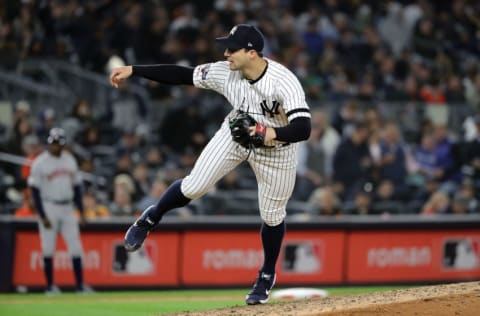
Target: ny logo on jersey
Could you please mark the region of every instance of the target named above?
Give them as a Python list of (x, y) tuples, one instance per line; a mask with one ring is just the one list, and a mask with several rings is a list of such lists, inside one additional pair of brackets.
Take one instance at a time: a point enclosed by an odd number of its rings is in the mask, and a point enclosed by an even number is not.
[(272, 106), (273, 107), (269, 108), (266, 100), (263, 100), (260, 104), (261, 109), (262, 107), (262, 113), (265, 117), (267, 112), (270, 116), (272, 118), (280, 113), (279, 110), (280, 103), (278, 101), (274, 100), (272, 102)]

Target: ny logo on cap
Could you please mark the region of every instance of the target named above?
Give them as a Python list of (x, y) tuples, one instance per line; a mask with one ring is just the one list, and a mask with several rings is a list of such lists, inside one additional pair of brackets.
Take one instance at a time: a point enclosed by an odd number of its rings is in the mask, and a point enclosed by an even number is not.
[(235, 31), (236, 33), (237, 27), (238, 26), (235, 26), (231, 29), (230, 34), (230, 35), (234, 35)]
[(252, 47), (254, 45), (250, 42), (248, 42), (247, 46)]

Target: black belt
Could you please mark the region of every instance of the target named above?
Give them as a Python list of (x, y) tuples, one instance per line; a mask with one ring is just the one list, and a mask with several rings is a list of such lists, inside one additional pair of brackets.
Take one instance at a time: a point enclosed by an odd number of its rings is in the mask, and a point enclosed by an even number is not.
[(280, 144), (276, 146), (269, 146), (265, 145), (260, 148), (266, 148), (268, 149), (279, 148), (288, 146), (292, 143), (284, 143)]
[(49, 202), (55, 204), (62, 205), (66, 205), (71, 203), (73, 201), (69, 200), (46, 200)]

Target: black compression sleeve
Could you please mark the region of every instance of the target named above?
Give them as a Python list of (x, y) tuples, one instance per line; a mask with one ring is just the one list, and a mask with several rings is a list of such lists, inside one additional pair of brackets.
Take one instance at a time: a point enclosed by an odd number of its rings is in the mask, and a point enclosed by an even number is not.
[(133, 75), (143, 77), (163, 84), (178, 85), (182, 84), (189, 85), (193, 85), (193, 74), (194, 68), (170, 64), (159, 64), (155, 65), (132, 65)]
[(33, 203), (37, 212), (43, 220), (44, 217), (45, 218), (46, 218), (46, 214), (44, 210), (40, 192), (38, 188), (32, 186), (31, 188), (31, 192), (33, 200)]
[(304, 117), (298, 117), (294, 119), (286, 126), (278, 128), (274, 128), (276, 135), (276, 140), (286, 142), (293, 143), (302, 141), (308, 139), (310, 135), (311, 129), (311, 123), (310, 118)]

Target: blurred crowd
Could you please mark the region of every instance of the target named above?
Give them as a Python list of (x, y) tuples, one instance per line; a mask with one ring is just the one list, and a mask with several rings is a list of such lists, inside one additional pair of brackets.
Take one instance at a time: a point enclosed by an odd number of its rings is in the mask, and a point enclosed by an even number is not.
[[(114, 60), (121, 64), (175, 63), (192, 66), (221, 59), (223, 52), (214, 43), (214, 38), (225, 35), (235, 23), (255, 23), (265, 35), (264, 56), (282, 62), (297, 75), (305, 89), (312, 112), (312, 134), (309, 140), (301, 144), (297, 182), (293, 200), (303, 202), (297, 212), (322, 215), (404, 213), (440, 214), (479, 213), (480, 183), (480, 13), (480, 3), (476, 1), (367, 1), (355, 0), (295, 1), (291, 0), (245, 1), (222, 0), (208, 1), (59, 0), (21, 1), (3, 0), (0, 10), (0, 67), (14, 72), (23, 61), (35, 58), (60, 59), (99, 73), (106, 73)], [(85, 177), (85, 200), (90, 218), (136, 214), (159, 197), (172, 179), (186, 174), (228, 110), (224, 100), (210, 93), (189, 87), (173, 88), (138, 79), (135, 83), (145, 86), (153, 100), (170, 104), (162, 121), (149, 122), (151, 106), (142, 96), (127, 93), (125, 89), (113, 90), (102, 115), (93, 115), (96, 104), (85, 98), (78, 98), (67, 117), (59, 117), (53, 108), (33, 113), (27, 100), (16, 100), (12, 110), (12, 128), (6, 131), (7, 138), (0, 144), (0, 152), (22, 156), (29, 162), (41, 151), (50, 126), (62, 126), (68, 131), (68, 147), (76, 156)], [(0, 172), (3, 179), (0, 201), (2, 211), (28, 215), (29, 197), (25, 188), (28, 166), (20, 167), (4, 160), (0, 162)], [(217, 186), (217, 190), (256, 190), (255, 183), (246, 167), (226, 176)], [(195, 204), (174, 214), (181, 216), (193, 216), (201, 207)], [(460, 125), (452, 125), (453, 115), (460, 121)]]

